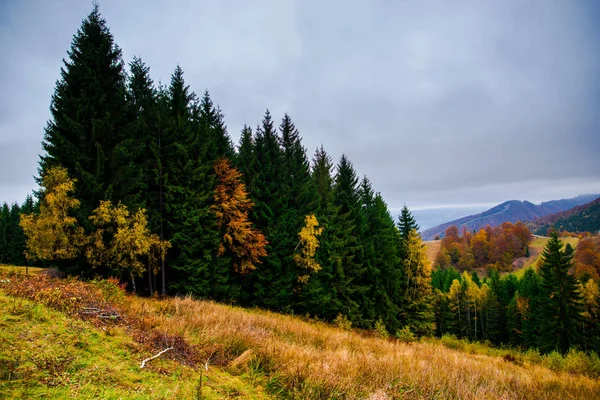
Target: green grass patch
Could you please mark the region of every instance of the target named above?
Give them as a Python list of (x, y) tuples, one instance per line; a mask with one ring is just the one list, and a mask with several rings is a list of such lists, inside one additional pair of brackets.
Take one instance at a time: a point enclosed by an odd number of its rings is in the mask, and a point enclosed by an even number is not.
[[(529, 246), (530, 250), (538, 254), (537, 257), (530, 257), (530, 260), (520, 269), (513, 273), (520, 279), (524, 274), (527, 268), (531, 267), (535, 269), (538, 262), (541, 258), (542, 252), (547, 243), (550, 238), (534, 236), (534, 239)], [(578, 237), (564, 237), (560, 238), (564, 245), (568, 243), (575, 249), (579, 241)]]

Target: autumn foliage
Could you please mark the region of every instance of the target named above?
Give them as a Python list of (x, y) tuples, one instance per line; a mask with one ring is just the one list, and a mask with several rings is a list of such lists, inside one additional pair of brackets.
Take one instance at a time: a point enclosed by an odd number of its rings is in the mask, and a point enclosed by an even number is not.
[(20, 224), (27, 238), (25, 255), (30, 260), (44, 260), (53, 261), (70, 260), (77, 256), (84, 241), (84, 229), (78, 225), (75, 217), (71, 213), (80, 206), (80, 201), (70, 195), (75, 189), (75, 180), (69, 178), (67, 171), (64, 167), (52, 167), (43, 178), (42, 184), (45, 189), (45, 195), (40, 205), (40, 211), (38, 215), (34, 214), (21, 215)]
[(70, 195), (75, 189), (75, 180), (69, 178), (67, 171), (64, 167), (50, 168), (44, 177), (42, 185), (45, 193), (44, 199), (41, 203), (39, 214), (22, 215), (20, 222), (26, 236), (27, 258), (33, 260), (58, 261), (74, 259), (83, 253), (92, 267), (107, 267), (111, 273), (120, 276), (125, 274), (132, 278), (142, 275), (145, 268), (144, 260), (149, 262), (151, 269), (157, 260), (163, 257), (171, 244), (167, 241), (161, 241), (157, 235), (151, 233), (148, 227), (144, 208), (132, 213), (121, 203), (115, 206), (109, 201), (102, 201), (89, 218), (96, 230), (86, 236), (83, 229), (71, 213), (79, 207), (80, 201)]
[(155, 260), (164, 255), (164, 251), (170, 247), (170, 242), (161, 242), (158, 235), (151, 233), (147, 226), (147, 221), (144, 208), (132, 214), (126, 206), (120, 203), (115, 206), (109, 201), (102, 201), (99, 207), (93, 211), (89, 218), (97, 229), (92, 234), (85, 253), (88, 262), (94, 267), (106, 266), (119, 275), (126, 273), (132, 278), (142, 275), (145, 269), (144, 258)]
[(588, 277), (598, 281), (600, 280), (600, 237), (587, 237), (580, 240), (576, 248), (574, 258), (576, 269), (576, 275), (580, 277)]
[[(304, 225), (298, 234), (299, 240), (294, 256), (294, 260), (298, 265), (307, 270), (315, 273), (321, 270), (321, 266), (315, 259), (315, 254), (319, 246), (318, 236), (320, 236), (324, 228), (319, 226), (318, 220), (315, 215), (311, 214), (306, 216)], [(299, 276), (299, 281), (304, 282), (308, 279), (308, 275)]]
[(241, 173), (233, 167), (228, 159), (222, 158), (215, 162), (214, 168), (218, 179), (218, 184), (215, 190), (214, 198), (215, 204), (211, 207), (216, 216), (218, 227), (223, 235), (219, 250), (219, 256), (230, 251), (233, 261), (233, 267), (236, 272), (244, 274), (256, 269), (256, 264), (261, 263), (261, 257), (267, 256), (266, 247), (267, 241), (262, 233), (253, 227), (248, 215), (254, 203), (250, 200), (244, 184), (241, 180)]
[(490, 227), (489, 225), (475, 233), (470, 232), (465, 229), (459, 235), (459, 230), (456, 226), (452, 226), (447, 229), (441, 244), (441, 249), (436, 259), (436, 264), (443, 267), (453, 266), (463, 270), (469, 270), (473, 268), (485, 267), (489, 265), (494, 265), (501, 270), (510, 270), (512, 262), (515, 258), (526, 256), (527, 248), (531, 241), (531, 233), (525, 224), (521, 222), (514, 224), (507, 222), (498, 227)]

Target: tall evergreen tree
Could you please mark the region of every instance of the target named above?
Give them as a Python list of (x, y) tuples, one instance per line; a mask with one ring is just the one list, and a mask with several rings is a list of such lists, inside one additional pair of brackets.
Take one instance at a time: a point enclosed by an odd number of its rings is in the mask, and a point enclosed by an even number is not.
[(419, 226), (406, 205), (404, 205), (401, 210), (401, 214), (398, 218), (398, 228), (403, 238), (408, 238), (410, 232), (414, 230), (418, 232)]
[[(281, 248), (285, 251), (282, 255), (282, 262), (284, 278), (294, 289), (294, 293), (299, 293), (303, 288), (305, 284), (299, 277), (306, 276), (306, 269), (293, 260), (298, 243), (298, 234), (304, 226), (306, 217), (310, 215), (315, 215), (317, 210), (317, 194), (316, 187), (310, 173), (310, 166), (305, 149), (302, 145), (300, 135), (289, 115), (285, 114), (279, 127), (282, 150), (282, 182), (283, 210), (279, 227), (279, 235), (281, 239)], [(297, 298), (292, 300), (295, 304)]]
[(149, 74), (149, 69), (139, 57), (135, 57), (130, 64), (130, 72), (127, 83), (128, 118), (131, 122), (127, 127), (127, 135), (120, 155), (125, 161), (121, 163), (122, 168), (117, 177), (119, 185), (116, 189), (122, 202), (130, 209), (146, 208), (149, 212), (150, 226), (155, 231), (157, 216), (157, 207), (154, 207), (156, 200), (156, 181), (153, 171), (157, 163), (156, 156), (153, 152), (153, 148), (158, 140), (158, 100), (154, 84)]
[(333, 180), (332, 176), (333, 162), (322, 146), (315, 153), (312, 160), (311, 177), (317, 189), (317, 210), (316, 215), (320, 225), (325, 228), (319, 239), (320, 245), (316, 253), (316, 260), (321, 266), (320, 271), (309, 279), (300, 292), (297, 305), (298, 311), (302, 313), (308, 313), (332, 321), (338, 314), (342, 312), (342, 308), (337, 289), (338, 285), (334, 284), (335, 269), (333, 256), (336, 254), (335, 249), (339, 241), (340, 231), (334, 222), (336, 214), (335, 209), (332, 203), (333, 197)]
[[(128, 134), (122, 155), (129, 163), (122, 163), (122, 169), (118, 175), (119, 183), (118, 191), (123, 202), (132, 210), (143, 208), (147, 211), (148, 226), (151, 232), (158, 234), (161, 241), (165, 239), (160, 230), (164, 225), (162, 212), (163, 178), (161, 174), (162, 153), (161, 148), (161, 136), (164, 126), (162, 122), (160, 94), (156, 89), (149, 73), (149, 68), (139, 57), (135, 57), (130, 64), (130, 73), (128, 77), (127, 94), (129, 118), (131, 122), (127, 129)], [(149, 262), (145, 281), (149, 294), (160, 289), (156, 287), (156, 275)], [(164, 260), (160, 259), (160, 266), (164, 271)]]
[(93, 9), (74, 36), (70, 50), (52, 99), (51, 109), (52, 119), (48, 123), (42, 144), (46, 154), (42, 156), (40, 164), (40, 176), (44, 175), (52, 166), (61, 165), (68, 169), (70, 176), (78, 181), (74, 196), (82, 202), (78, 212), (78, 220), (85, 225), (90, 225), (87, 217), (102, 199), (111, 199), (115, 197), (115, 177), (120, 168), (119, 164), (122, 160), (118, 153), (126, 134), (124, 127), (127, 123), (126, 90), (124, 68), (120, 50), (99, 11), (96, 3)]
[(233, 146), (224, 121), (224, 116), (221, 110), (213, 104), (208, 91), (205, 91), (200, 101), (199, 108), (200, 135), (202, 135), (207, 145), (206, 154), (207, 160), (214, 161), (222, 157), (233, 160), (234, 156)]
[(406, 246), (407, 242), (410, 232), (414, 230), (418, 232), (419, 226), (406, 205), (405, 204), (402, 208), (400, 216), (398, 217), (398, 221), (397, 225), (400, 232), (400, 238), (401, 238), (399, 251), (402, 259), (406, 258)]
[(521, 328), (522, 336), (521, 340), (524, 345), (529, 348), (536, 348), (539, 341), (540, 331), (540, 306), (539, 302), (540, 292), (540, 277), (532, 268), (528, 268), (519, 283), (519, 289), (518, 296), (521, 302)]
[(364, 217), (364, 226), (362, 230), (361, 243), (363, 247), (366, 272), (366, 280), (369, 290), (363, 297), (366, 301), (363, 307), (366, 320), (382, 320), (391, 332), (395, 332), (401, 328), (398, 304), (396, 300), (401, 289), (400, 265), (401, 261), (398, 256), (397, 247), (399, 236), (393, 220), (380, 193), (374, 194), (368, 179), (364, 178), (361, 184), (361, 200)]
[(250, 182), (250, 194), (255, 204), (251, 217), (257, 227), (265, 236), (268, 242), (267, 251), (269, 255), (261, 269), (256, 271), (250, 275), (249, 279), (253, 284), (254, 288), (246, 291), (253, 291), (255, 304), (278, 310), (290, 310), (292, 295), (292, 283), (288, 277), (284, 257), (286, 252), (285, 241), (282, 235), (281, 225), (285, 201), (285, 195), (283, 185), (283, 154), (280, 144), (280, 138), (274, 125), (270, 112), (267, 110), (260, 126), (256, 131), (254, 154), (254, 170), (256, 174)]
[(577, 280), (573, 275), (569, 274), (569, 270), (572, 266), (572, 255), (566, 253), (563, 249), (563, 244), (554, 231), (551, 237), (546, 245), (542, 254), (543, 263), (540, 268), (542, 295), (540, 299), (541, 322), (540, 349), (545, 352), (557, 350), (564, 354), (568, 351), (571, 346), (577, 345), (580, 341), (580, 334), (578, 330), (582, 321), (583, 304), (581, 294), (579, 293)]
[(169, 118), (168, 129), (164, 137), (164, 150), (163, 154), (166, 186), (165, 214), (168, 221), (168, 238), (173, 244), (172, 257), (169, 263), (173, 271), (170, 286), (173, 291), (181, 293), (191, 293), (200, 297), (223, 298), (227, 296), (229, 267), (229, 260), (217, 257), (220, 242), (219, 232), (214, 214), (210, 209), (216, 184), (215, 174), (213, 168), (214, 157), (218, 154), (214, 132), (217, 116), (207, 93), (199, 104), (196, 103), (196, 96), (185, 83), (182, 68), (178, 65), (172, 76), (168, 92)]
[(335, 246), (329, 260), (333, 261), (335, 274), (334, 281), (339, 299), (342, 305), (342, 311), (351, 321), (359, 326), (368, 326), (368, 321), (365, 321), (361, 304), (363, 304), (363, 297), (367, 295), (367, 291), (363, 249), (359, 240), (361, 224), (360, 199), (358, 189), (358, 179), (353, 166), (346, 156), (342, 154), (334, 180), (333, 203), (336, 213), (330, 222), (328, 226), (337, 225), (334, 229), (340, 234), (335, 239)]
[(254, 160), (255, 155), (254, 152), (254, 140), (252, 130), (249, 126), (245, 125), (242, 130), (235, 160), (238, 169), (242, 175), (242, 179), (246, 186), (251, 186), (251, 182), (255, 174), (253, 169), (255, 161)]
[(333, 159), (327, 154), (322, 145), (316, 151), (313, 158), (312, 175), (317, 188), (318, 202), (318, 208), (322, 213), (329, 208), (333, 200), (333, 179), (332, 175), (333, 167)]

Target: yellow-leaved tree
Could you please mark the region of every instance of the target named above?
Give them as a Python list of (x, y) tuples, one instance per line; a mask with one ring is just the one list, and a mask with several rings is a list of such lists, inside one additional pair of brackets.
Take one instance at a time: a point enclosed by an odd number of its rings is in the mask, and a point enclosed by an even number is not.
[(228, 159), (222, 158), (215, 162), (214, 166), (218, 181), (214, 196), (215, 203), (211, 208), (215, 213), (218, 227), (222, 233), (222, 242), (219, 247), (219, 256), (229, 251), (232, 257), (234, 271), (244, 274), (256, 269), (256, 264), (261, 263), (261, 258), (267, 255), (266, 249), (267, 241), (263, 234), (258, 230), (254, 228), (248, 216), (248, 212), (255, 205), (249, 198), (244, 184), (241, 180), (241, 173), (233, 167)]
[(127, 274), (131, 280), (134, 292), (136, 291), (135, 276), (142, 276), (145, 269), (144, 259), (151, 263), (155, 263), (163, 257), (171, 244), (167, 241), (160, 241), (158, 235), (151, 233), (148, 228), (145, 210), (141, 209), (134, 213), (130, 213), (126, 206), (120, 203), (115, 206), (109, 201), (102, 201), (99, 207), (93, 211), (91, 216), (89, 217), (96, 229), (92, 234), (85, 253), (87, 259), (92, 267), (104, 266), (120, 276)]
[[(320, 236), (324, 228), (319, 226), (318, 220), (314, 214), (310, 214), (305, 217), (305, 223), (298, 234), (299, 240), (294, 252), (294, 261), (301, 267), (309, 271), (314, 273), (318, 272), (321, 268), (320, 264), (315, 259), (315, 254), (319, 246), (318, 236)], [(306, 283), (308, 280), (310, 275), (302, 275), (297, 278), (300, 283)]]
[(432, 309), (433, 293), (431, 283), (431, 275), (432, 271), (430, 262), (428, 261), (420, 235), (414, 229), (410, 231), (406, 240), (406, 257), (403, 261), (403, 272), (406, 280), (405, 284), (404, 301), (402, 307), (402, 312), (405, 324), (410, 328), (411, 332), (419, 336), (427, 336), (432, 334), (435, 328), (433, 308)]
[(44, 197), (40, 204), (39, 214), (21, 215), (20, 224), (27, 238), (25, 254), (28, 260), (40, 260), (56, 262), (75, 259), (80, 252), (85, 240), (83, 228), (78, 225), (76, 218), (72, 216), (71, 212), (79, 207), (80, 201), (70, 195), (74, 190), (76, 180), (69, 178), (67, 170), (63, 167), (58, 166), (48, 169), (42, 180), (42, 185)]

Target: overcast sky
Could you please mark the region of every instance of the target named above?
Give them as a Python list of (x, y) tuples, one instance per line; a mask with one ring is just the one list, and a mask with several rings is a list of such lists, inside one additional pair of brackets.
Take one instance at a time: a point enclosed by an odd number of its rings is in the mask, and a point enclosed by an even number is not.
[[(525, 1), (278, 1), (134, 1), (100, 0), (100, 9), (128, 63), (137, 54), (150, 66), (153, 80), (168, 83), (174, 67), (180, 63), (190, 88), (199, 94), (207, 88), (224, 112), (230, 135), (236, 144), (244, 122), (255, 127), (268, 107), (278, 121), (287, 111), (299, 129), (310, 157), (321, 143), (336, 161), (345, 152), (361, 176), (366, 174), (394, 211), (406, 203), (410, 208), (494, 204), (516, 198), (535, 202), (600, 192), (600, 6), (596, 2), (553, 0)], [(50, 116), (49, 105), (59, 71), (74, 34), (91, 9), (91, 1), (74, 0), (52, 1), (0, 0), (0, 201), (19, 202), (35, 187), (34, 181), (44, 128)]]

